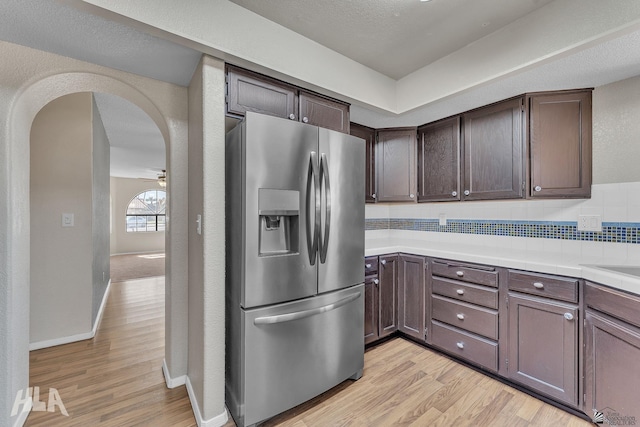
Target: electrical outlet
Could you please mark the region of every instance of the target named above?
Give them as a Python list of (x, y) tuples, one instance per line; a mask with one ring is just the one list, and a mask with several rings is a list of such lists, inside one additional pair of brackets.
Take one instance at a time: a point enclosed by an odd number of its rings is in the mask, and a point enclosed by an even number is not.
[(447, 224), (447, 218), (446, 214), (439, 214), (439, 225), (442, 226), (446, 226)]
[(600, 215), (578, 215), (578, 230), (583, 231), (602, 232), (602, 221)]

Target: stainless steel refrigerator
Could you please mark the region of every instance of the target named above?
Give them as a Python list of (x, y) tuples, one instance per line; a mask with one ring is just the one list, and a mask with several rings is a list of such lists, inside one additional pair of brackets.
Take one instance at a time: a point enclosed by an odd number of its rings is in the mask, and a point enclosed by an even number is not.
[(249, 112), (226, 138), (226, 382), (226, 403), (235, 421), (240, 427), (260, 422), (308, 400), (349, 378), (361, 378), (364, 362), (364, 268), (364, 209), (365, 145), (362, 139), (310, 125)]

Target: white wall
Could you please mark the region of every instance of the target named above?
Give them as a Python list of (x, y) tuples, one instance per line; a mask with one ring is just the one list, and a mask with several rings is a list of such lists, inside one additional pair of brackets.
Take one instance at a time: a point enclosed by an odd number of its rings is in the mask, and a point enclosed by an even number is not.
[(91, 106), (92, 110), (92, 145), (93, 149), (92, 156), (92, 244), (93, 255), (92, 270), (93, 296), (91, 323), (93, 328), (110, 279), (109, 222), (109, 213), (110, 197), (109, 193), (110, 183), (109, 179), (110, 163), (110, 144), (98, 109), (92, 94)]
[(165, 231), (153, 232), (142, 232), (132, 233), (126, 231), (126, 210), (129, 203), (136, 195), (146, 190), (151, 190), (162, 189), (157, 183), (148, 180), (111, 177), (111, 196), (113, 201), (111, 215), (112, 226), (111, 231), (111, 254), (139, 253), (150, 252), (163, 252), (165, 248)]
[[(640, 158), (640, 76), (635, 77), (596, 88), (593, 93), (593, 182), (598, 184), (603, 183), (640, 182), (640, 168), (638, 162)], [(638, 199), (637, 195), (630, 195), (630, 199)]]
[(0, 425), (10, 426), (23, 421), (24, 415), (10, 416), (16, 394), (28, 386), (29, 317), (30, 249), (30, 221), (29, 184), (30, 130), (34, 118), (45, 105), (63, 95), (80, 92), (104, 92), (120, 96), (134, 103), (149, 115), (159, 127), (167, 144), (167, 156), (170, 218), (166, 238), (167, 263), (165, 352), (168, 371), (177, 376), (186, 374), (187, 322), (187, 212), (187, 92), (186, 88), (0, 41), (0, 56), (12, 61), (0, 61), (0, 201), (0, 312)]
[[(196, 401), (197, 417), (211, 425), (223, 425), (227, 418), (224, 401), (225, 367), (225, 214), (225, 109), (225, 85), (224, 62), (204, 56), (194, 75), (189, 88), (189, 307), (189, 359), (188, 376), (192, 401)], [(202, 215), (202, 235), (196, 233), (196, 218), (198, 214)]]
[[(87, 333), (91, 330), (92, 297), (93, 293), (92, 280), (93, 249), (92, 244), (92, 94), (86, 92), (66, 96), (56, 99), (43, 108), (34, 120), (31, 132), (31, 306), (30, 339), (31, 344)], [(73, 227), (63, 227), (61, 223), (61, 213), (73, 213), (75, 223)]]

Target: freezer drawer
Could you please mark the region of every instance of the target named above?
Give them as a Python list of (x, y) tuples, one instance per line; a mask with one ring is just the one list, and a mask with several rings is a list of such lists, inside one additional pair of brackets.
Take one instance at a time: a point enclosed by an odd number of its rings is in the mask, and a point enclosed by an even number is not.
[(287, 410), (320, 394), (362, 371), (364, 364), (364, 285), (360, 285), (302, 300), (257, 309), (243, 310), (242, 318), (244, 334), (242, 341), (244, 359), (241, 363), (240, 384), (235, 385), (236, 390), (227, 390), (227, 403), (238, 425), (252, 425)]

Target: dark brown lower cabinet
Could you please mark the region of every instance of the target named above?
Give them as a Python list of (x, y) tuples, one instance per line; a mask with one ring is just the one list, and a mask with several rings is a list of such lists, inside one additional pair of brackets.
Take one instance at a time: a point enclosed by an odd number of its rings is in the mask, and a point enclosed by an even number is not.
[(382, 338), (395, 332), (398, 328), (397, 317), (397, 295), (398, 269), (399, 259), (398, 255), (379, 256), (378, 272), (379, 284), (379, 317), (378, 321), (379, 325), (379, 337)]
[(398, 302), (398, 330), (410, 336), (424, 341), (425, 337), (425, 268), (426, 262), (425, 257), (401, 254), (399, 258)]
[(379, 281), (377, 276), (367, 276), (364, 283), (365, 288), (364, 315), (364, 341), (366, 345), (379, 339), (378, 326), (378, 302), (379, 304), (378, 287)]
[(509, 292), (508, 298), (509, 312), (509, 322), (508, 377), (539, 392), (571, 406), (578, 407), (578, 369), (579, 363), (578, 338), (579, 316), (577, 305)]

